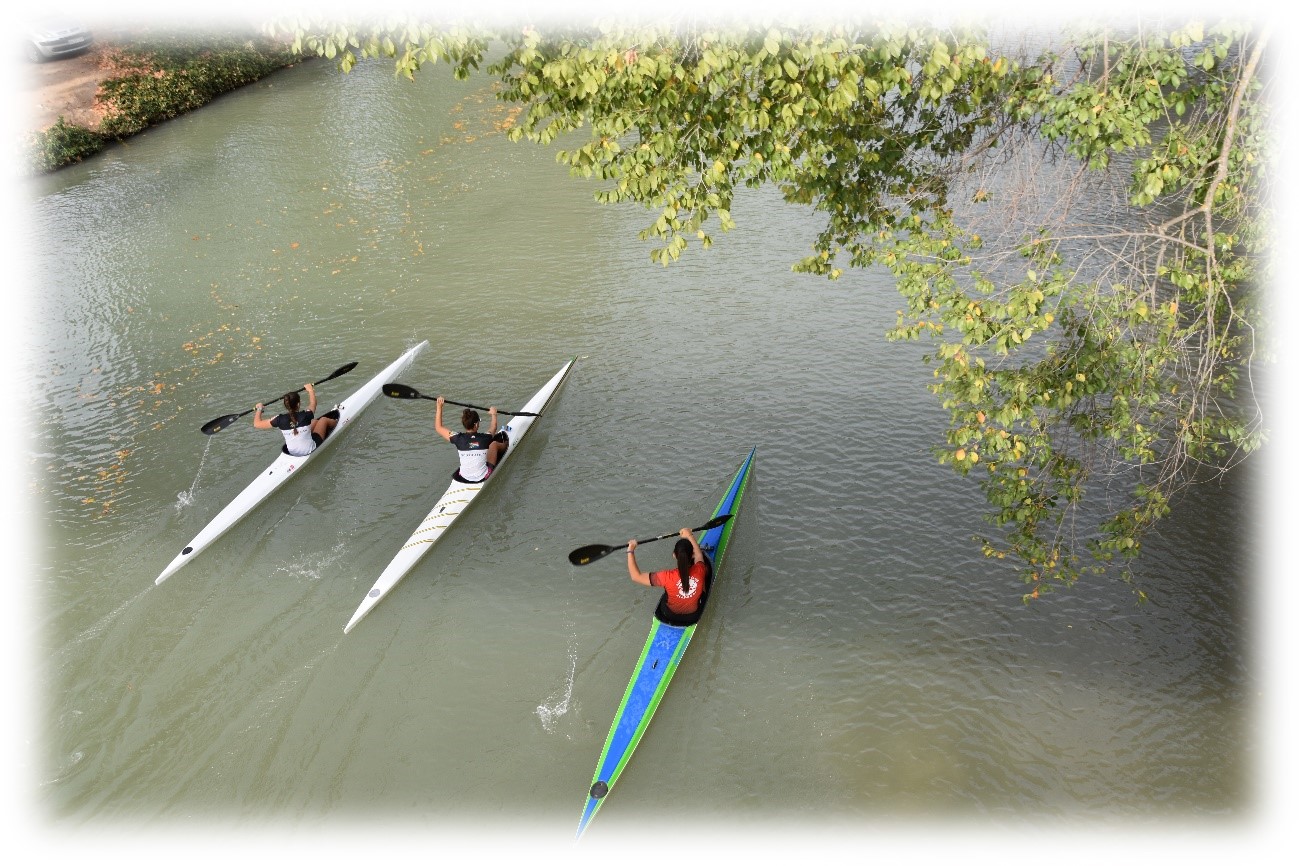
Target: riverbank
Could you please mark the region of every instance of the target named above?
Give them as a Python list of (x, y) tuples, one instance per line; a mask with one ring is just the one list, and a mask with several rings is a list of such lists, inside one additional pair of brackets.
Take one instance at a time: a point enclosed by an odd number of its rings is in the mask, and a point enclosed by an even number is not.
[(102, 112), (95, 99), (100, 83), (114, 72), (106, 57), (106, 48), (96, 44), (89, 50), (76, 56), (45, 62), (24, 64), (23, 94), (28, 113), (23, 119), (21, 128), (31, 137), (50, 128), (62, 117), (68, 122), (95, 130), (102, 118)]
[(201, 106), (228, 92), (302, 60), (279, 42), (248, 33), (172, 34), (143, 32), (102, 34), (88, 51), (73, 57), (27, 65), (25, 92), (28, 109), (22, 144), (27, 170), (34, 173), (53, 171), (91, 156), (110, 144)]

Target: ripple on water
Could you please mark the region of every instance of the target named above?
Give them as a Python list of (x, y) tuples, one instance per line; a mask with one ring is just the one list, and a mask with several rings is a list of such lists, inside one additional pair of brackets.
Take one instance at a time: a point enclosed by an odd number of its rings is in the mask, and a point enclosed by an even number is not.
[[(652, 214), (591, 204), (592, 187), (571, 181), (548, 150), (506, 143), (490, 95), (443, 72), (395, 87), (390, 68), (362, 65), (349, 77), (306, 64), (54, 180), (33, 201), (40, 338), (32, 341), (35, 501), (41, 517), (49, 716), (59, 720), (42, 777), (60, 814), (190, 815), (241, 809), (284, 814), (481, 809), (564, 815), (584, 786), (647, 629), (654, 595), (629, 582), (621, 556), (575, 570), (564, 557), (577, 546), (652, 536), (705, 520), (749, 447), (759, 456), (713, 604), (612, 808), (643, 815), (680, 784), (669, 770), (682, 759), (699, 768), (697, 794), (724, 812), (806, 815), (807, 803), (868, 820), (900, 813), (1022, 817), (1243, 810), (1248, 696), (1258, 684), (1244, 578), (1254, 565), (1242, 527), (1253, 524), (1250, 491), (1229, 486), (1197, 490), (1149, 546), (1136, 578), (1153, 600), (1135, 609), (1130, 586), (1102, 578), (1026, 607), (1011, 569), (980, 557), (969, 537), (989, 531), (978, 486), (933, 462), (946, 414), (928, 391), (923, 345), (885, 342), (899, 299), (886, 274), (855, 271), (830, 284), (789, 272), (816, 236), (817, 221), (770, 190), (742, 191), (731, 210), (740, 227), (664, 270), (634, 236)], [(274, 457), (271, 440), (246, 424), (203, 438), (199, 426), (352, 360), (375, 370), (419, 338), (432, 343), (405, 376), (421, 392), (516, 409), (568, 357), (581, 357), (564, 389), (492, 487), (365, 623), (343, 638), (345, 619), (445, 486), (455, 460), (422, 401), (377, 400), (333, 452), (160, 588), (151, 583), (166, 560)], [(369, 116), (366, 135), (338, 135), (337, 116)], [(342, 379), (321, 388), (324, 402), (350, 391)]]

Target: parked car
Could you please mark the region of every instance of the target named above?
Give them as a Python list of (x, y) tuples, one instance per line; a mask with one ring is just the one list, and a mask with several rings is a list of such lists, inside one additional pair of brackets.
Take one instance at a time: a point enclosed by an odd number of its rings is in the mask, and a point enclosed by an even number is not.
[(40, 62), (75, 55), (85, 51), (93, 44), (93, 37), (89, 30), (77, 22), (70, 19), (57, 17), (44, 17), (26, 23), (25, 52), (28, 59), (33, 62)]

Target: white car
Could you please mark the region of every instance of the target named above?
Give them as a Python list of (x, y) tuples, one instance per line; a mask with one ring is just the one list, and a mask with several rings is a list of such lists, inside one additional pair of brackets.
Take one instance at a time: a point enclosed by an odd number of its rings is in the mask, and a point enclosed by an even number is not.
[(90, 47), (93, 42), (92, 34), (84, 26), (70, 19), (54, 17), (46, 17), (27, 22), (26, 27), (25, 54), (31, 62), (38, 62), (70, 56), (83, 52)]

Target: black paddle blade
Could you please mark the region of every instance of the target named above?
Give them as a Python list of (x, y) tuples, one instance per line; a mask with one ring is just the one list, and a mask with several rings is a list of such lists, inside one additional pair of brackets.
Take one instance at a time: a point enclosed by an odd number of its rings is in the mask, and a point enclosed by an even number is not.
[[(602, 558), (615, 551), (627, 548), (626, 544), (615, 547), (597, 544), (592, 544), (572, 551), (568, 556), (570, 563), (576, 566), (584, 565)], [(713, 518), (705, 524), (692, 530), (692, 532), (703, 532), (723, 525), (732, 518), (733, 514), (725, 514)], [(670, 533), (656, 537), (638, 541), (639, 545), (676, 536), (679, 533)]]
[(694, 530), (695, 532), (706, 531), (723, 525), (732, 518), (733, 514), (726, 514), (717, 516), (704, 525)]
[(383, 387), (383, 393), (389, 397), (403, 399), (417, 399), (423, 396), (415, 388), (399, 383), (386, 383)]
[(316, 382), (313, 384), (322, 384), (333, 379), (341, 376), (349, 372), (357, 366), (359, 362), (353, 361), (339, 368), (327, 377)]
[(620, 548), (616, 548), (605, 545), (594, 544), (586, 546), (572, 551), (568, 556), (571, 564), (578, 566), (584, 565), (599, 559)]
[(241, 416), (237, 414), (232, 414), (215, 419), (210, 421), (201, 428), (201, 432), (208, 435), (214, 434), (226, 428), (238, 420)]
[[(240, 413), (223, 416), (207, 423), (200, 429), (204, 434), (211, 435), (224, 429), (243, 416), (255, 411), (255, 408), (246, 410)], [(313, 387), (339, 377), (349, 372), (357, 366), (359, 362), (353, 361), (340, 367), (328, 376), (313, 383)], [(298, 388), (293, 393), (298, 393), (306, 388)]]

